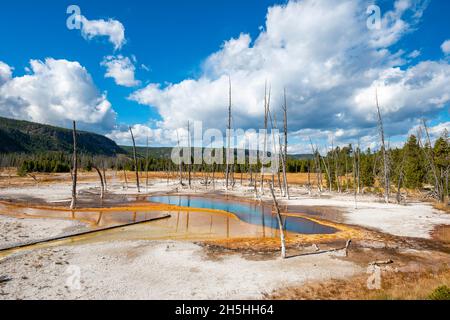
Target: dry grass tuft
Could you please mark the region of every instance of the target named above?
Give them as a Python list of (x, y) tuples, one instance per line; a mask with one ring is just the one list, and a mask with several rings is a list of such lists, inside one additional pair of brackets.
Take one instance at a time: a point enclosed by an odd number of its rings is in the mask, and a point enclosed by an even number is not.
[(333, 280), (321, 283), (314, 283), (296, 288), (285, 288), (266, 297), (267, 299), (286, 300), (426, 300), (431, 299), (432, 295), (439, 287), (450, 286), (450, 270), (446, 267), (437, 272), (427, 271), (415, 273), (406, 273), (384, 272), (382, 278), (382, 290), (369, 290), (366, 284), (368, 275), (360, 275), (348, 280)]

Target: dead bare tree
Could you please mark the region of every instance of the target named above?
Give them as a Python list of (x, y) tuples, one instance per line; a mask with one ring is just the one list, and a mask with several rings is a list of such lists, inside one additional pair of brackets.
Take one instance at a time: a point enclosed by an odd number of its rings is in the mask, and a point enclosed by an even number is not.
[(387, 152), (385, 142), (385, 134), (384, 129), (381, 112), (379, 104), (378, 95), (378, 91), (376, 91), (376, 103), (378, 118), (378, 123), (380, 135), (382, 146), (382, 153), (383, 159), (384, 173), (385, 195), (384, 195), (386, 204), (387, 203), (389, 203), (390, 199), (390, 187), (389, 168), (387, 156)]
[(138, 193), (140, 193), (139, 173), (139, 171), (137, 158), (137, 154), (135, 140), (133, 132), (131, 126), (129, 128), (133, 144), (133, 155), (135, 167), (136, 177), (136, 184)]
[(286, 244), (284, 230), (284, 224), (279, 205), (274, 192), (274, 188), (273, 184), (270, 184), (270, 188), (273, 199), (274, 205), (275, 206), (277, 219), (280, 233), (281, 247), (281, 255), (282, 259), (286, 259)]
[(106, 166), (104, 161), (102, 161), (102, 167), (103, 175), (104, 189), (106, 192), (107, 188), (107, 173)]
[(213, 189), (214, 191), (216, 189), (215, 182), (216, 184), (215, 179), (216, 165), (215, 161), (212, 166), (212, 179)]
[(128, 191), (128, 181), (126, 171), (124, 166), (123, 169), (125, 183), (125, 186)]
[(434, 156), (432, 148), (431, 140), (425, 118), (422, 121), (426, 136), (428, 147), (423, 148), (423, 149), (425, 153), (428, 158), (429, 165), (430, 165), (435, 182), (435, 189), (436, 195), (438, 199), (441, 203), (445, 202), (445, 198), (443, 190), (443, 186), (437, 172), (439, 172), (438, 171), (434, 158)]
[(283, 109), (284, 119), (284, 156), (282, 156), (283, 160), (283, 173), (284, 185), (285, 195), (289, 200), (290, 198), (289, 185), (287, 177), (287, 172), (288, 150), (288, 109), (287, 102), (286, 89), (284, 89), (284, 104), (282, 108)]
[(96, 171), (98, 173), (101, 186), (100, 191), (100, 198), (104, 200), (105, 188), (104, 182), (102, 174), (100, 170), (96, 165), (92, 165), (92, 169), (93, 167)]
[(188, 171), (188, 183), (190, 189), (192, 186), (192, 155), (191, 138), (190, 125), (190, 121), (188, 121), (188, 146), (189, 152)]
[[(181, 186), (183, 186), (183, 162), (180, 158), (179, 169), (179, 181)], [(181, 147), (180, 146), (180, 142), (178, 130), (177, 131), (177, 143), (179, 151), (180, 151)]]
[(327, 163), (324, 158), (325, 157), (320, 157), (322, 158), (322, 162), (324, 166), (328, 179), (329, 185), (329, 190), (331, 193), (332, 189), (332, 182), (330, 170), (328, 159), (327, 158)]
[(358, 190), (356, 185), (357, 183), (357, 159), (356, 155), (357, 153), (352, 146), (353, 150), (353, 181), (354, 193), (355, 209), (359, 208), (358, 207), (357, 198), (357, 192)]
[(361, 192), (361, 182), (360, 175), (361, 161), (361, 157), (360, 141), (358, 138), (357, 158), (358, 156), (357, 163), (357, 193), (360, 194)]
[(269, 89), (269, 93), (267, 97), (267, 81), (265, 87), (264, 108), (265, 112), (264, 113), (264, 138), (263, 155), (263, 159), (264, 161), (261, 161), (262, 165), (261, 167), (260, 188), (260, 194), (263, 195), (264, 193), (264, 163), (266, 159), (267, 157), (267, 137), (268, 123), (268, 119), (270, 107), (270, 101), (271, 89)]
[(76, 121), (73, 121), (73, 161), (72, 182), (72, 201), (71, 199), (70, 209), (73, 210), (76, 208), (77, 202), (77, 181), (78, 167), (77, 146), (77, 136)]
[[(229, 187), (230, 173), (230, 158), (231, 138), (232, 117), (232, 88), (231, 79), (229, 76), (229, 100), (228, 113), (227, 138), (227, 142), (226, 163), (226, 189), (227, 191)], [(234, 154), (233, 156), (233, 161), (234, 159)]]
[(332, 142), (332, 151), (333, 159), (335, 167), (335, 176), (337, 189), (338, 193), (341, 193), (341, 189), (339, 172), (339, 168), (337, 152), (335, 148), (334, 147), (334, 142)]
[[(278, 141), (276, 141), (275, 132), (278, 128), (277, 120), (276, 118), (276, 114), (274, 114), (272, 118), (272, 112), (269, 112), (270, 121), (271, 121), (272, 132), (273, 146), (273, 150), (274, 154), (278, 155), (278, 159), (282, 161), (282, 167), (284, 170), (284, 165), (283, 146), (281, 142), (281, 136), (278, 136)], [(277, 170), (278, 182), (281, 195), (283, 198), (285, 196), (284, 193), (283, 189), (281, 185), (280, 173), (279, 166), (278, 166)], [(274, 184), (275, 177), (274, 176), (274, 172), (272, 172), (272, 183)], [(277, 143), (279, 147), (277, 153)]]
[(308, 186), (307, 184), (308, 190), (308, 194), (310, 195), (312, 194), (311, 177), (311, 168), (310, 161), (308, 161)]
[(31, 177), (36, 183), (37, 186), (39, 186), (39, 181), (35, 175), (34, 174), (28, 173), (27, 176)]
[(349, 188), (348, 173), (348, 162), (347, 155), (343, 155), (345, 156), (345, 185), (347, 194), (349, 192)]
[(323, 193), (322, 192), (321, 178), (320, 175), (319, 171), (321, 171), (320, 162), (320, 154), (318, 149), (316, 149), (313, 143), (311, 138), (310, 137), (310, 142), (312, 150), (314, 156), (314, 160), (316, 175), (317, 185), (319, 194)]
[(148, 171), (149, 163), (149, 138), (147, 135), (146, 144), (146, 162), (145, 160), (146, 168), (146, 187), (148, 191), (149, 181), (149, 169)]

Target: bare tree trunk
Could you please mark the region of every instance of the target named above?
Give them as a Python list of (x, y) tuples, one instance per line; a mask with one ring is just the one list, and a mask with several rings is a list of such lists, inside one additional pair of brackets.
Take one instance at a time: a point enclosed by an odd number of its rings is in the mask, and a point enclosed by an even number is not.
[(100, 198), (103, 199), (104, 199), (104, 195), (105, 187), (103, 178), (102, 174), (100, 170), (97, 166), (93, 165), (92, 167), (95, 169), (99, 176), (100, 181), (101, 185), (101, 193)]
[(215, 190), (215, 177), (216, 165), (214, 162), (213, 166), (212, 171), (213, 169), (212, 176), (213, 190)]
[(385, 136), (383, 123), (378, 99), (378, 92), (376, 92), (376, 102), (378, 117), (379, 127), (382, 145), (382, 151), (384, 168), (384, 172), (385, 194), (385, 202), (389, 204), (390, 196), (390, 188), (389, 169), (387, 157), (387, 152), (385, 142)]
[(319, 189), (321, 193), (323, 190), (323, 182), (322, 175), (321, 160), (320, 162), (321, 156), (318, 148), (317, 151), (317, 157), (318, 171)]
[(168, 164), (167, 167), (167, 182), (166, 180), (167, 186), (169, 186), (171, 174), (170, 164)]
[(149, 181), (149, 173), (148, 169), (149, 165), (149, 138), (147, 135), (146, 146), (146, 162), (145, 160), (146, 166), (146, 187), (148, 191)]
[(357, 151), (353, 150), (353, 173), (354, 189), (354, 193), (355, 209), (359, 208), (358, 207), (357, 200), (357, 185), (356, 187), (357, 181), (357, 165), (356, 152)]
[(125, 184), (127, 191), (128, 189), (128, 181), (126, 172), (125, 167), (123, 169)]
[[(281, 176), (280, 169), (279, 167), (277, 171), (277, 176), (278, 188), (280, 189), (280, 193), (282, 197), (285, 197), (284, 186), (284, 181), (282, 186)], [(280, 153), (279, 158), (283, 164), (283, 159), (283, 155), (281, 154)], [(283, 165), (282, 163), (281, 165), (281, 169), (283, 169)], [(280, 146), (281, 148), (281, 145)]]
[(73, 210), (76, 208), (77, 202), (77, 179), (78, 167), (77, 146), (77, 138), (76, 121), (73, 121), (73, 163), (72, 184), (72, 198), (70, 206), (70, 209)]
[[(183, 186), (183, 162), (180, 158), (179, 169), (179, 181), (181, 186)], [(178, 148), (182, 148), (180, 146), (180, 141), (178, 131), (177, 129), (177, 134)]]
[(139, 173), (139, 171), (137, 158), (137, 154), (135, 140), (131, 126), (129, 128), (132, 139), (133, 145), (133, 153), (135, 168), (136, 176), (136, 180), (137, 190), (139, 194), (140, 192)]
[(357, 193), (360, 194), (361, 192), (361, 188), (360, 171), (360, 163), (361, 159), (360, 154), (360, 142), (358, 139), (358, 143), (357, 156), (358, 156), (357, 163), (357, 189), (358, 189)]
[(257, 173), (255, 173), (254, 188), (254, 193), (255, 199), (258, 199), (260, 197), (258, 193), (257, 177)]
[(404, 150), (403, 154), (402, 161), (400, 165), (399, 171), (399, 175), (397, 191), (396, 199), (398, 204), (401, 204), (401, 188), (403, 183), (404, 173), (404, 165), (406, 158), (406, 153)]
[(231, 168), (230, 172), (230, 176), (231, 188), (233, 189), (235, 185), (235, 181), (234, 168), (234, 164), (233, 164), (229, 167)]
[(311, 169), (310, 162), (309, 160), (308, 167), (308, 192), (310, 196), (312, 192), (311, 179)]
[(345, 155), (345, 178), (346, 190), (347, 194), (349, 192), (349, 188), (348, 173), (348, 162), (347, 155)]
[(284, 105), (283, 109), (284, 117), (284, 152), (283, 171), (283, 175), (285, 192), (285, 196), (289, 199), (290, 199), (289, 185), (287, 177), (287, 172), (288, 150), (288, 116), (287, 112), (288, 108), (287, 103), (286, 90), (284, 90)]
[[(230, 173), (230, 163), (229, 163), (231, 143), (231, 138), (232, 116), (232, 89), (231, 78), (229, 78), (229, 96), (228, 117), (228, 123), (227, 127), (228, 131), (227, 136), (227, 141), (226, 162), (226, 189), (227, 191), (229, 187)], [(234, 154), (233, 156), (233, 161), (234, 159)]]
[(434, 159), (434, 154), (433, 154), (431, 141), (427, 125), (425, 120), (424, 119), (422, 120), (424, 129), (426, 134), (427, 140), (430, 150), (431, 151), (427, 152), (429, 159), (429, 161), (435, 181), (435, 188), (440, 202), (443, 203), (444, 201), (444, 194), (442, 185), (437, 173), (437, 168)]
[(274, 191), (273, 185), (271, 183), (270, 188), (273, 199), (274, 205), (276, 210), (278, 223), (280, 233), (281, 247), (281, 253), (282, 259), (286, 259), (286, 244), (284, 230), (284, 225), (282, 216), (280, 210)]
[(324, 158), (322, 156), (322, 162), (324, 166), (328, 179), (329, 185), (329, 190), (331, 193), (332, 189), (332, 181), (330, 171), (329, 165), (326, 164), (328, 163), (326, 163)]
[[(264, 130), (265, 128), (264, 137), (263, 158), (265, 160), (267, 156), (267, 136), (268, 124), (269, 108), (271, 96), (270, 89), (269, 90), (269, 95), (267, 98), (267, 82), (265, 88), (264, 107), (265, 111), (264, 118)], [(262, 196), (264, 193), (264, 165), (262, 160), (261, 163), (261, 167), (260, 188), (260, 192)]]
[(341, 188), (339, 175), (339, 171), (338, 158), (336, 154), (336, 150), (334, 148), (334, 143), (332, 143), (333, 157), (334, 162), (335, 166), (335, 176), (337, 189), (338, 193), (341, 193)]
[(190, 121), (188, 121), (188, 144), (190, 159), (189, 157), (188, 168), (188, 183), (190, 189), (192, 186), (192, 149), (191, 144), (190, 125)]
[(320, 176), (319, 171), (321, 170), (320, 167), (320, 155), (318, 149), (316, 150), (312, 141), (310, 137), (310, 142), (312, 150), (314, 157), (314, 162), (315, 166), (316, 176), (318, 191), (320, 193), (322, 193), (322, 189)]
[[(284, 157), (283, 153), (284, 153), (283, 147), (281, 139), (281, 136), (279, 136), (278, 142), (276, 141), (275, 136), (275, 132), (278, 128), (278, 126), (277, 121), (275, 113), (273, 117), (272, 116), (270, 112), (269, 112), (271, 123), (272, 130), (273, 148), (274, 148), (273, 152), (278, 155), (278, 159), (282, 161), (281, 167), (284, 171), (285, 168), (284, 163)], [(280, 189), (281, 195), (282, 197), (286, 196), (284, 190), (281, 185), (280, 168), (278, 165), (277, 172), (279, 189)], [(272, 171), (272, 182), (274, 185), (275, 181), (275, 179), (274, 174)], [(278, 143), (279, 148), (277, 153), (277, 143)]]
[(102, 164), (103, 176), (104, 187), (104, 191), (108, 190), (107, 189), (107, 184), (106, 169), (105, 163), (103, 160)]

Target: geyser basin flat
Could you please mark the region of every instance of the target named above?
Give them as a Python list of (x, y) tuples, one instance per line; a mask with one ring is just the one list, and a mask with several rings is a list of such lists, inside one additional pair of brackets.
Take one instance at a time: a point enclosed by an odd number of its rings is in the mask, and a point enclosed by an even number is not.
[[(206, 209), (225, 211), (234, 214), (242, 221), (253, 225), (257, 225), (274, 229), (278, 229), (277, 220), (269, 207), (251, 203), (241, 202), (230, 200), (201, 197), (179, 195), (168, 195), (166, 196), (153, 196), (147, 199), (155, 203), (159, 203), (189, 208)], [(285, 222), (285, 230), (289, 232), (308, 235), (315, 234), (333, 234), (339, 231), (334, 228), (320, 224), (310, 220), (298, 217), (286, 217)]]

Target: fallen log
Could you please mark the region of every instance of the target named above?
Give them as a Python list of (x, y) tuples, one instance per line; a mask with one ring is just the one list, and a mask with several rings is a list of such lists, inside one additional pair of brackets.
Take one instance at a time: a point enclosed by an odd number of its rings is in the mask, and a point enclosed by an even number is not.
[(12, 278), (8, 276), (0, 276), (0, 284), (4, 283), (9, 282), (13, 279)]
[(386, 265), (393, 264), (394, 262), (393, 260), (389, 259), (390, 260), (380, 261), (375, 261), (368, 264), (371, 266), (375, 266)]

